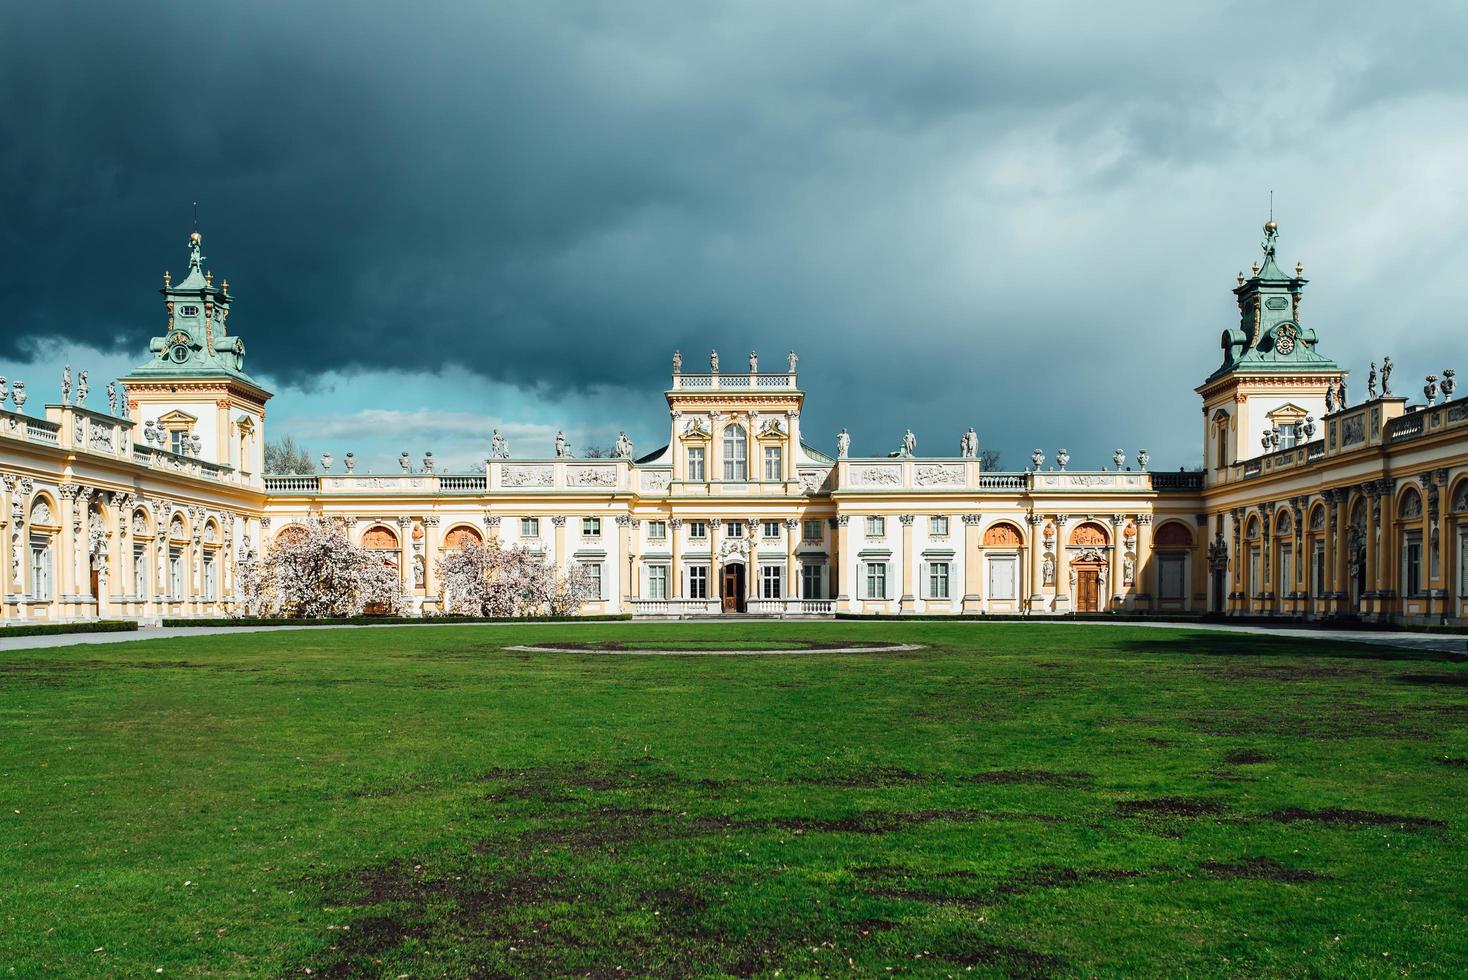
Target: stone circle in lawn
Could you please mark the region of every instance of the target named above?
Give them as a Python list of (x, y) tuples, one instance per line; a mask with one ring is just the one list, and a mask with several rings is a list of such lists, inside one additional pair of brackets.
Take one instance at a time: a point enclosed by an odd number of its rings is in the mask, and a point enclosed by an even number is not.
[(824, 642), (786, 641), (778, 645), (721, 641), (702, 644), (698, 641), (681, 640), (666, 644), (651, 642), (626, 643), (613, 641), (551, 645), (515, 645), (504, 647), (508, 651), (530, 653), (587, 653), (632, 656), (718, 656), (851, 654), (908, 652), (924, 649), (923, 644), (856, 642)]

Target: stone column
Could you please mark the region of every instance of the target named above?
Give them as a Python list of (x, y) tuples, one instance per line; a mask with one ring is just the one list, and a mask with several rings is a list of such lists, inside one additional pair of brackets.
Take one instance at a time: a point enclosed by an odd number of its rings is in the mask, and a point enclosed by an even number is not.
[[(758, 560), (757, 544), (759, 536), (756, 530), (759, 523), (758, 519), (754, 517), (745, 517), (744, 522), (745, 539), (747, 554), (747, 601), (751, 601), (759, 598), (758, 574), (759, 569)], [(754, 430), (752, 418), (747, 424), (748, 431), (752, 434)], [(751, 437), (751, 448), (755, 445)]]
[(962, 610), (966, 613), (980, 611), (981, 607), (982, 570), (979, 531), (982, 515), (978, 513), (969, 513), (962, 516), (964, 532), (964, 570)]
[(801, 591), (799, 577), (799, 566), (797, 560), (796, 551), (800, 538), (800, 520), (793, 518), (787, 518), (783, 524), (786, 536), (787, 565), (786, 580), (786, 593), (787, 599), (798, 602), (801, 597)]
[(61, 512), (56, 516), (60, 529), (53, 564), (55, 579), (56, 611), (63, 616), (70, 616), (72, 612), (68, 598), (77, 592), (77, 579), (76, 556), (79, 549), (74, 545), (79, 532), (80, 519), (73, 524), (78, 499), (82, 488), (75, 484), (60, 484), (58, 488), (58, 505)]
[(1226, 599), (1225, 608), (1235, 612), (1242, 611), (1247, 608), (1237, 597), (1243, 593), (1245, 569), (1248, 559), (1245, 549), (1243, 533), (1243, 525), (1246, 513), (1245, 508), (1234, 508), (1231, 513), (1233, 547), (1232, 552), (1233, 566), (1228, 578), (1231, 595)]
[(1116, 599), (1124, 599), (1125, 590), (1124, 577), (1124, 568), (1126, 547), (1124, 537), (1126, 522), (1126, 515), (1112, 514), (1109, 519), (1111, 534), (1111, 553), (1112, 559), (1108, 572), (1110, 591), (1104, 598), (1103, 611), (1117, 608)]
[[(438, 515), (426, 515), (423, 520), (425, 531), (424, 542), (425, 586), (425, 599), (441, 598), (441, 589), (439, 580), (440, 572), (437, 558), (441, 553), (443, 541), (439, 531), (441, 520)], [(558, 570), (563, 566), (558, 559)]]
[(901, 596), (899, 602), (899, 611), (905, 613), (915, 611), (915, 595), (913, 585), (913, 528), (914, 514), (901, 514), (899, 518), (901, 526)]
[(834, 591), (835, 600), (834, 611), (854, 611), (850, 579), (858, 574), (854, 568), (849, 573), (845, 566), (848, 551), (849, 515), (837, 515), (836, 520), (836, 554), (832, 556), (833, 574), (832, 586)]
[(19, 591), (14, 584), (13, 572), (14, 564), (14, 551), (12, 521), (20, 519), (13, 516), (13, 502), (17, 479), (16, 475), (0, 472), (0, 615), (7, 618), (13, 614), (6, 601), (7, 597)]
[(1068, 606), (1072, 599), (1068, 592), (1070, 580), (1068, 562), (1061, 560), (1067, 556), (1066, 545), (1066, 528), (1071, 515), (1057, 514), (1051, 518), (1056, 530), (1055, 548), (1055, 587), (1056, 595), (1053, 607), (1056, 611)]
[(668, 523), (671, 557), (670, 579), (668, 593), (670, 598), (684, 598), (687, 591), (683, 585), (682, 575), (683, 571), (681, 531), (683, 520), (676, 518), (671, 518)]
[(414, 594), (413, 553), (411, 540), (413, 523), (412, 517), (401, 516), (397, 518), (400, 553), (400, 581), (403, 592), (409, 595)]
[(1379, 552), (1378, 529), (1381, 515), (1380, 500), (1377, 496), (1374, 482), (1363, 484), (1362, 489), (1366, 496), (1366, 542), (1364, 589), (1361, 606), (1364, 611), (1369, 611), (1373, 607), (1378, 576), (1378, 562)]
[(1424, 531), (1424, 545), (1431, 553), (1425, 558), (1430, 564), (1430, 595), (1428, 610), (1431, 615), (1439, 616), (1451, 614), (1452, 577), (1448, 569), (1455, 559), (1452, 532), (1449, 472), (1445, 467), (1433, 473), (1434, 483), (1425, 508), (1427, 519)]
[(1396, 522), (1395, 478), (1385, 478), (1377, 481), (1378, 490), (1377, 503), (1379, 509), (1377, 524), (1379, 537), (1375, 586), (1378, 596), (1376, 612), (1384, 619), (1397, 610), (1400, 590), (1396, 588), (1400, 567), (1398, 538)]
[(634, 559), (630, 529), (633, 521), (630, 516), (623, 514), (615, 518), (618, 529), (618, 563), (620, 592), (611, 598), (615, 604), (611, 611), (624, 613), (622, 596), (631, 597), (637, 595), (634, 587), (635, 577)]
[(1322, 494), (1325, 510), (1325, 520), (1321, 535), (1324, 551), (1324, 572), (1322, 586), (1322, 595), (1315, 598), (1314, 602), (1316, 610), (1321, 613), (1329, 613), (1334, 611), (1333, 594), (1337, 587), (1335, 583), (1336, 570), (1335, 565), (1338, 548), (1335, 538), (1337, 525), (1336, 510), (1336, 490), (1324, 490)]
[[(1146, 610), (1151, 611), (1157, 609), (1158, 579), (1159, 572), (1152, 559), (1152, 534), (1151, 530), (1153, 519), (1150, 514), (1140, 514), (1135, 517), (1136, 533), (1135, 543), (1134, 592), (1138, 593), (1136, 598)], [(1194, 567), (1198, 561), (1195, 549), (1189, 556), (1188, 574), (1185, 578), (1184, 587), (1187, 591), (1184, 597), (1185, 608), (1192, 608), (1192, 594), (1195, 590), (1193, 579), (1195, 574)], [(1201, 537), (1206, 537), (1207, 528), (1205, 524)]]

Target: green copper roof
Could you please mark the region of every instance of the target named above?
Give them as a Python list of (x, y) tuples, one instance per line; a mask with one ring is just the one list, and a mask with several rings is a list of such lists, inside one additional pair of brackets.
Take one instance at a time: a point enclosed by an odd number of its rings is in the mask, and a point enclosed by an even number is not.
[(211, 275), (203, 270), (202, 237), (196, 230), (189, 238), (189, 268), (183, 280), (175, 285), (166, 273), (162, 292), (168, 317), (165, 334), (150, 341), (151, 358), (122, 380), (174, 380), (204, 378), (229, 378), (244, 382), (258, 389), (259, 385), (243, 370), (244, 346), (240, 338), (229, 335), (227, 324), (231, 300), (226, 283), (216, 288)]
[(1341, 370), (1335, 362), (1317, 350), (1317, 336), (1314, 330), (1302, 328), (1299, 322), (1299, 308), (1305, 280), (1298, 266), (1293, 276), (1282, 271), (1276, 261), (1278, 226), (1271, 220), (1265, 226), (1264, 259), (1255, 266), (1251, 277), (1241, 281), (1235, 292), (1240, 313), (1239, 328), (1224, 330), (1222, 337), (1223, 364), (1208, 378), (1209, 382), (1234, 372), (1258, 373), (1299, 372), (1337, 373)]

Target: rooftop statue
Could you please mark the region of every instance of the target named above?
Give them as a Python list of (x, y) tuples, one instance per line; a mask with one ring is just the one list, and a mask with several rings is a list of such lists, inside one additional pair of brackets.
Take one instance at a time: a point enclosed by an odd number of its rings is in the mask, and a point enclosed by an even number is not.
[(117, 417), (118, 411), (118, 398), (117, 385), (116, 381), (109, 381), (106, 389), (108, 401), (108, 410), (110, 415)]
[(792, 348), (787, 355), (787, 359), (788, 373), (792, 374), (796, 374), (796, 366), (798, 362), (798, 357), (795, 351)]
[(615, 443), (615, 453), (618, 458), (627, 459), (631, 459), (633, 452), (633, 446), (631, 442), (627, 437), (624, 431), (621, 431)]
[(1061, 471), (1065, 471), (1070, 459), (1070, 455), (1067, 449), (1062, 448), (1057, 451), (1055, 456), (1055, 460), (1058, 467)]
[(6, 403), (10, 397), (10, 392), (6, 376), (0, 376), (0, 410), (3, 410)]
[(569, 455), (568, 445), (563, 431), (558, 431), (555, 438), (555, 453), (556, 457), (565, 457)]
[(850, 442), (850, 437), (846, 428), (842, 428), (836, 437), (837, 451), (838, 458), (843, 459), (848, 458)]
[(1373, 360), (1370, 364), (1367, 385), (1367, 394), (1368, 400), (1375, 400), (1377, 396), (1376, 390), (1378, 373), (1376, 364)]
[(63, 372), (61, 386), (61, 392), (62, 404), (66, 405), (70, 404), (72, 384), (71, 377), (71, 365), (65, 364)]
[(752, 374), (758, 372), (758, 356), (757, 351), (752, 350), (749, 355), (749, 370)]
[(89, 386), (88, 371), (84, 369), (79, 372), (77, 386), (77, 398), (76, 402), (79, 407), (84, 407), (89, 393)]
[(16, 412), (22, 412), (26, 401), (28, 397), (25, 382), (21, 380), (15, 380), (12, 395), (12, 399), (16, 407)]
[(1383, 358), (1381, 373), (1381, 383), (1383, 396), (1391, 396), (1390, 378), (1393, 368), (1391, 360), (1388, 355)]
[(915, 454), (916, 442), (915, 436), (910, 428), (905, 431), (902, 444), (902, 456), (911, 457)]
[(675, 350), (672, 357), (672, 369), (674, 374), (676, 375), (681, 373), (682, 361), (681, 351)]
[(719, 356), (717, 350), (712, 350), (710, 353), (710, 366), (711, 372), (716, 374), (719, 373)]
[(499, 430), (495, 428), (492, 435), (490, 451), (490, 457), (497, 459), (509, 459), (508, 445), (506, 440), (501, 434)]

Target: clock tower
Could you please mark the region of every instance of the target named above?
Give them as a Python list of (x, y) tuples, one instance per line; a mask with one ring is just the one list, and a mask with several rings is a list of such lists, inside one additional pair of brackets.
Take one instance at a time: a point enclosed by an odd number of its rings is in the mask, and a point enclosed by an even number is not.
[(127, 415), (138, 425), (135, 437), (140, 445), (235, 469), (256, 482), (263, 472), (264, 403), (272, 396), (243, 370), (245, 348), (240, 338), (231, 334), (227, 325), (232, 300), (226, 279), (216, 287), (212, 273), (203, 269), (202, 237), (196, 229), (188, 238), (189, 264), (185, 277), (176, 285), (165, 271), (162, 292), (167, 320), (163, 334), (150, 340), (150, 359), (121, 380), (128, 391)]
[[(1248, 279), (1240, 272), (1235, 293), (1239, 315), (1238, 326), (1224, 330), (1221, 339), (1223, 362), (1196, 391), (1203, 398), (1205, 465), (1208, 483), (1223, 482), (1231, 465), (1276, 449), (1286, 449), (1309, 442), (1326, 412), (1326, 392), (1345, 374), (1335, 362), (1317, 350), (1317, 333), (1300, 325), (1300, 304), (1305, 280), (1298, 262), (1292, 276), (1283, 271), (1277, 263), (1278, 226), (1272, 218), (1264, 225), (1263, 260), (1254, 263)], [(1278, 447), (1271, 442), (1275, 429), (1281, 434)], [(1272, 437), (1267, 451), (1264, 445), (1265, 436)]]

